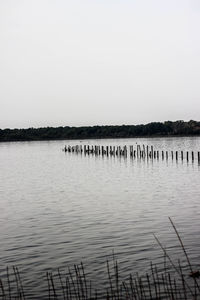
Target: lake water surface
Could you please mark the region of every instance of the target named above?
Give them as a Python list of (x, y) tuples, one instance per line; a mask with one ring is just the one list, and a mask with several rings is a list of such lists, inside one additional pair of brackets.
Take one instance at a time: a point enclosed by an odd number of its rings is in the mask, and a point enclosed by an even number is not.
[(18, 265), (24, 281), (31, 289), (31, 299), (37, 296), (37, 291), (44, 291), (45, 281), (45, 271), (50, 270), (54, 271), (59, 267), (63, 269), (76, 263), (84, 262), (88, 275), (95, 280), (95, 284), (104, 280), (106, 267), (106, 259), (112, 256), (113, 249), (118, 259), (121, 273), (125, 277), (131, 272), (137, 272), (142, 273), (148, 270), (150, 261), (161, 261), (162, 253), (153, 236), (153, 232), (170, 248), (173, 254), (180, 257), (177, 239), (169, 223), (168, 216), (172, 217), (182, 237), (193, 263), (199, 266), (200, 256), (200, 169), (197, 160), (193, 162), (165, 160), (145, 160), (115, 157), (87, 156), (61, 152), (64, 145), (86, 144), (97, 145), (134, 145), (138, 144), (153, 145), (156, 150), (169, 150), (200, 151), (200, 137), (180, 138), (175, 138), (130, 139), (70, 141), (13, 142), (0, 144), (0, 270), (3, 274), (6, 266)]

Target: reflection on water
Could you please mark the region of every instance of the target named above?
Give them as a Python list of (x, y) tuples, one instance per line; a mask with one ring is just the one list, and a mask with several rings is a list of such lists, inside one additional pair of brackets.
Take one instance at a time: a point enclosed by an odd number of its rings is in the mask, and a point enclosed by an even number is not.
[(5, 270), (6, 265), (18, 265), (28, 284), (34, 289), (43, 288), (45, 271), (72, 265), (81, 261), (85, 263), (87, 272), (96, 279), (104, 280), (102, 270), (105, 270), (105, 260), (112, 255), (113, 248), (120, 263), (120, 268), (125, 276), (132, 272), (145, 272), (149, 267), (149, 260), (161, 260), (161, 252), (153, 237), (154, 232), (167, 245), (171, 247), (175, 255), (180, 255), (177, 247), (178, 243), (168, 220), (168, 216), (172, 217), (178, 228), (188, 249), (192, 262), (199, 264), (200, 252), (199, 234), (200, 222), (200, 204), (199, 200), (200, 190), (200, 166), (196, 163), (192, 163), (161, 160), (143, 160), (118, 157), (101, 157), (76, 155), (60, 151), (65, 144), (121, 145), (134, 145), (138, 144), (153, 145), (157, 150), (200, 151), (200, 138), (156, 138), (149, 139), (70, 141), (0, 143), (0, 229), (1, 239), (0, 252), (1, 256), (0, 271)]

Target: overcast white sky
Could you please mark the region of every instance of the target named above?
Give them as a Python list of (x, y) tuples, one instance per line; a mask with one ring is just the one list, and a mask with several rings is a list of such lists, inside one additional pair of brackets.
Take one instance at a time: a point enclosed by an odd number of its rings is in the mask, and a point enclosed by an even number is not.
[(130, 124), (147, 123), (153, 121), (200, 119), (200, 0), (0, 0), (0, 128), (55, 126), (71, 126), (111, 124)]

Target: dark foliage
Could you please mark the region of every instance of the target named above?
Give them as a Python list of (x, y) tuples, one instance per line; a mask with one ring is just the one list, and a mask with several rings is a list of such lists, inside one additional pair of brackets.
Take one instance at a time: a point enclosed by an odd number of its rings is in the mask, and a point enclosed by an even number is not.
[(200, 135), (200, 122), (194, 121), (185, 122), (181, 120), (176, 122), (168, 121), (163, 123), (159, 122), (153, 122), (145, 125), (141, 125), (99, 126), (77, 127), (51, 127), (39, 128), (17, 129), (8, 129), (0, 130), (0, 141), (20, 141), (43, 140), (70, 139), (79, 139), (102, 138), (126, 138), (146, 136), (156, 136), (193, 135)]

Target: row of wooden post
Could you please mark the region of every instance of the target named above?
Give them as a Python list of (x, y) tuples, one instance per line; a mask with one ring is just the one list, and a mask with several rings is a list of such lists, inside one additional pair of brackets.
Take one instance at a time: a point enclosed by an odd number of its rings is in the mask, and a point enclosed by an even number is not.
[[(127, 157), (129, 153), (129, 155), (134, 158), (138, 158), (157, 159), (162, 158), (162, 160), (166, 159), (167, 161), (170, 156), (171, 156), (172, 161), (173, 159), (177, 160), (180, 159), (183, 161), (185, 157), (187, 161), (192, 160), (193, 162), (195, 158), (194, 151), (188, 152), (190, 151), (186, 151), (185, 155), (183, 151), (161, 151), (155, 150), (153, 146), (137, 145), (136, 146), (136, 150), (131, 144), (128, 151), (128, 146), (113, 146), (85, 145), (77, 145), (73, 146), (67, 145), (69, 146), (65, 146), (63, 150), (66, 152), (79, 153), (89, 154), (113, 156), (122, 156)], [(200, 153), (198, 150), (197, 154), (197, 158), (199, 163), (200, 163)]]

